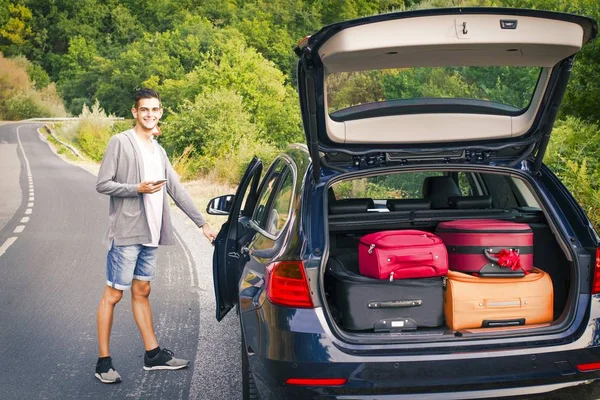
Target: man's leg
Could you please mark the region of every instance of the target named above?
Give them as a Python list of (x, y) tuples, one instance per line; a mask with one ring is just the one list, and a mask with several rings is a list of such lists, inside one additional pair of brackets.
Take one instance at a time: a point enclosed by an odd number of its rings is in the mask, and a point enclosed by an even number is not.
[(121, 381), (121, 378), (117, 371), (114, 369), (110, 355), (110, 335), (112, 327), (114, 310), (115, 305), (119, 302), (122, 297), (122, 291), (108, 286), (107, 285), (98, 306), (97, 317), (97, 323), (99, 350), (99, 357), (96, 366), (95, 375), (102, 383), (117, 383)]
[(104, 293), (99, 303), (97, 315), (97, 321), (99, 352), (99, 357), (96, 366), (95, 375), (102, 383), (115, 383), (121, 381), (121, 377), (114, 368), (110, 354), (110, 337), (112, 328), (114, 309), (116, 305), (121, 299), (123, 295), (123, 290), (129, 289), (132, 283), (134, 270), (138, 257), (139, 252), (142, 246), (115, 246), (113, 242), (108, 252), (106, 268), (107, 279)]
[(150, 281), (155, 277), (157, 248), (144, 246), (139, 255), (134, 273), (134, 277), (131, 288), (132, 292), (132, 307), (136, 323), (141, 334), (146, 352), (144, 359), (144, 370), (173, 370), (188, 367), (189, 361), (175, 358), (173, 352), (165, 348), (161, 349), (158, 345), (154, 329), (149, 299), (151, 290)]
[(155, 334), (149, 300), (149, 296), (151, 291), (150, 282), (133, 279), (131, 290), (132, 298), (132, 308), (135, 320), (143, 340), (145, 349), (147, 351), (157, 348), (158, 344)]
[(122, 299), (123, 291), (106, 286), (98, 307), (97, 318), (98, 339), (99, 347), (99, 357), (106, 357), (110, 356), (109, 344), (110, 342), (110, 335), (112, 327), (114, 310), (115, 305)]

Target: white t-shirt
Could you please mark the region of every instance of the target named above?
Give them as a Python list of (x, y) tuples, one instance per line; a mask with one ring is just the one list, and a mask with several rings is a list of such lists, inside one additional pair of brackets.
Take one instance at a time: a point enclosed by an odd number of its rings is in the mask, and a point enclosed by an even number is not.
[[(149, 224), (152, 239), (151, 243), (144, 244), (145, 246), (158, 247), (158, 243), (160, 238), (160, 233), (162, 221), (164, 186), (159, 191), (151, 194), (147, 193), (143, 195), (144, 204), (146, 212), (146, 216)], [(165, 169), (163, 164), (162, 159), (158, 145), (152, 138), (153, 152), (150, 152), (146, 144), (142, 142), (135, 132), (133, 132), (142, 154), (144, 174), (141, 181), (153, 181), (165, 179), (164, 172)]]

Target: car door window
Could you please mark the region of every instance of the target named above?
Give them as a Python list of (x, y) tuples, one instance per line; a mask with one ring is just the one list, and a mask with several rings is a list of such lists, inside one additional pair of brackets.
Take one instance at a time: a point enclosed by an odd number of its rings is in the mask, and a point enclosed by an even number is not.
[(252, 219), (258, 227), (269, 235), (274, 237), (278, 235), (285, 226), (289, 218), (294, 184), (294, 177), (293, 172), (289, 165), (281, 160), (278, 160), (278, 164), (271, 168), (263, 183), (261, 192), (258, 199), (256, 210)]
[(267, 222), (265, 226), (265, 230), (276, 237), (286, 224), (289, 217), (289, 214), (292, 197), (293, 187), (293, 176), (289, 168), (286, 169), (280, 179), (281, 181), (277, 192), (274, 197), (273, 203), (268, 215)]
[(279, 160), (276, 160), (270, 168), (261, 185), (261, 190), (259, 195), (255, 212), (252, 219), (260, 229), (264, 229), (266, 222), (267, 209), (268, 205), (271, 200), (274, 188), (278, 178), (281, 172), (282, 166)]

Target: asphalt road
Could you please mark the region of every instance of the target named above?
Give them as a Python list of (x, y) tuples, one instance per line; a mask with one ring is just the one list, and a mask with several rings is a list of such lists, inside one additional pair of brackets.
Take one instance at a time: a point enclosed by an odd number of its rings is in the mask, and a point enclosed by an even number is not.
[(106, 248), (100, 243), (107, 223), (108, 198), (95, 192), (95, 176), (60, 159), (42, 139), (36, 129), (41, 125), (17, 123), (0, 126), (0, 307), (0, 352), (3, 364), (0, 368), (0, 399), (241, 399), (241, 382), (239, 356), (240, 339), (235, 312), (220, 323), (215, 321), (212, 273), (212, 247), (193, 224), (181, 213), (175, 210), (173, 214), (179, 242), (177, 246), (164, 246), (159, 249), (158, 276), (153, 285), (151, 300), (155, 325), (160, 344), (175, 351), (178, 356), (192, 360), (191, 368), (178, 371), (146, 371), (142, 370), (144, 347), (132, 317), (130, 297), (127, 293), (116, 309), (111, 346), (115, 366), (123, 377), (123, 382), (115, 385), (100, 384), (93, 375), (97, 355), (96, 308), (104, 286)]

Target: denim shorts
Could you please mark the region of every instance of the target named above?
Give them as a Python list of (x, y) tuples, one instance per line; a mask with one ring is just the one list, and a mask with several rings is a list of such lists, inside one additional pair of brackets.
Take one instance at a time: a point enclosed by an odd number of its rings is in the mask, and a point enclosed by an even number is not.
[(130, 289), (133, 279), (144, 281), (150, 281), (154, 279), (155, 275), (157, 255), (158, 248), (140, 245), (115, 246), (114, 241), (107, 255), (107, 285), (115, 289), (125, 290)]

